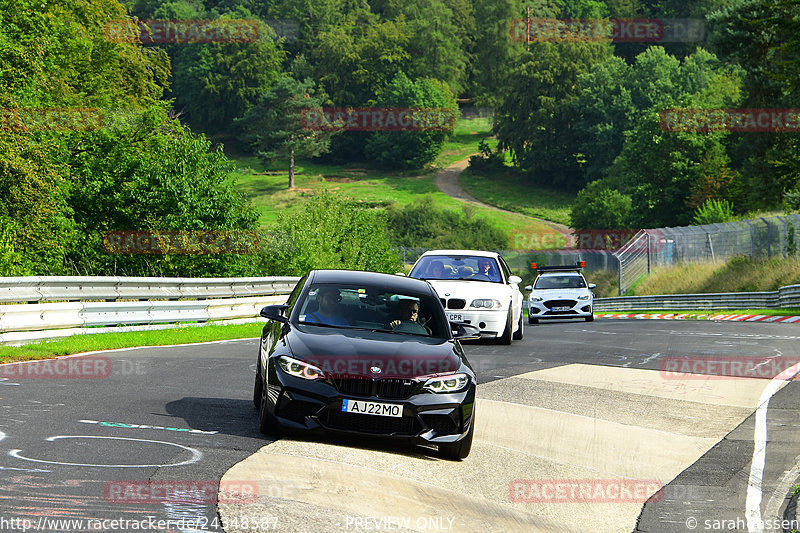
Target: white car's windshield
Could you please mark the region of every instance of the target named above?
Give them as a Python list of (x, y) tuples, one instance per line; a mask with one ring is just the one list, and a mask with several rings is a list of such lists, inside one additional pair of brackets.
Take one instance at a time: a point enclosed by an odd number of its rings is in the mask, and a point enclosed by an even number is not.
[(477, 256), (432, 256), (421, 257), (408, 276), (420, 279), (433, 280), (459, 280), (482, 281), (501, 283), (502, 279), (497, 262), (494, 258)]

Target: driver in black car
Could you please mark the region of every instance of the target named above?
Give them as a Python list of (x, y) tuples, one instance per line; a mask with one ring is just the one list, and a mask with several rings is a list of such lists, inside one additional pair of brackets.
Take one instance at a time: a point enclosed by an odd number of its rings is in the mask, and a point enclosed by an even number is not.
[(388, 328), (403, 332), (424, 335), (429, 335), (430, 333), (426, 328), (417, 322), (419, 310), (419, 302), (411, 299), (401, 299), (398, 304), (398, 318), (397, 318), (388, 323)]

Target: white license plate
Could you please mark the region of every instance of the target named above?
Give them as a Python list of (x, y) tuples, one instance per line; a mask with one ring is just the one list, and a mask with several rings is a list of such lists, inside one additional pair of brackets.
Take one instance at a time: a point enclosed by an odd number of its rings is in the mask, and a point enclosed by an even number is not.
[(451, 321), (459, 322), (463, 321), (463, 315), (461, 314), (454, 314), (450, 313), (449, 315), (448, 313), (448, 320)]
[(402, 417), (403, 405), (391, 404), (359, 400), (344, 399), (342, 405), (342, 412), (393, 417)]
[(551, 310), (556, 312), (561, 311), (568, 311), (572, 308), (568, 306), (555, 306), (557, 307), (552, 307), (552, 309)]

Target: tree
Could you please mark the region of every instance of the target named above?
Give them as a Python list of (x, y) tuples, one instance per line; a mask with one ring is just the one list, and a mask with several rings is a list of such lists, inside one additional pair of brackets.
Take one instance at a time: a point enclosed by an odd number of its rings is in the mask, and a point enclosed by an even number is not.
[[(366, 153), (369, 159), (382, 166), (406, 169), (419, 168), (433, 161), (441, 152), (444, 142), (453, 129), (453, 122), (447, 122), (440, 127), (418, 131), (384, 132), (373, 133), (368, 139), (366, 145)], [(458, 110), (455, 100), (445, 84), (429, 79), (419, 79), (412, 81), (401, 71), (382, 92), (378, 98), (377, 107), (388, 108), (414, 108), (414, 113), (424, 116), (426, 109), (447, 110), (439, 117), (456, 118)], [(439, 126), (436, 121), (433, 126)]]
[[(172, 94), (175, 98), (175, 108), (187, 112), (190, 124), (206, 132), (228, 135), (235, 119), (241, 117), (258, 101), (259, 97), (277, 81), (285, 55), (270, 36), (267, 24), (259, 23), (258, 38), (249, 42), (184, 43), (171, 45), (167, 48), (174, 60)], [(248, 11), (238, 10), (217, 19), (221, 23), (233, 19), (254, 19)]]
[(514, 164), (526, 172), (532, 182), (567, 190), (576, 190), (582, 187), (580, 166), (582, 162), (576, 156), (577, 141), (572, 123), (575, 118), (570, 109), (570, 100), (575, 97), (577, 78), (590, 69), (592, 65), (603, 61), (609, 54), (608, 45), (601, 43), (544, 42), (531, 44), (530, 52), (524, 54), (508, 79), (508, 90), (497, 111), (497, 124), (496, 129), (499, 150), (511, 150)]
[(282, 76), (272, 88), (264, 93), (256, 106), (251, 109), (239, 122), (245, 130), (241, 137), (242, 141), (254, 149), (263, 161), (271, 162), (278, 158), (289, 158), (289, 189), (294, 188), (294, 164), (295, 156), (311, 157), (325, 153), (329, 148), (331, 133), (312, 128), (305, 122), (309, 112), (321, 113), (321, 97), (315, 96), (315, 83), (309, 79), (301, 82), (287, 76)]

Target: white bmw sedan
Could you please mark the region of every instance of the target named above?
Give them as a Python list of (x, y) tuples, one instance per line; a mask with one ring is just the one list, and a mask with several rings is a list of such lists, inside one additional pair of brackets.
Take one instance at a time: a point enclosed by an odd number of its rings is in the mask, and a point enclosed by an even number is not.
[(470, 250), (433, 250), (424, 253), (412, 267), (409, 277), (427, 280), (437, 292), (451, 322), (462, 322), (479, 327), (482, 337), (493, 338), (500, 344), (510, 344), (512, 339), (518, 340), (523, 338), (523, 296), (518, 286), (522, 278), (512, 275), (509, 267), (498, 253)]

